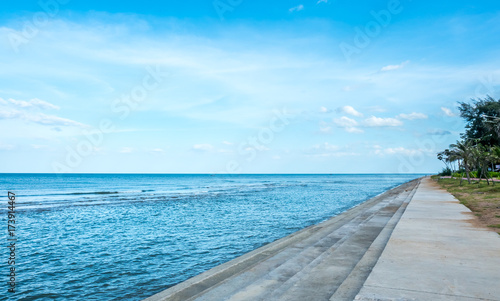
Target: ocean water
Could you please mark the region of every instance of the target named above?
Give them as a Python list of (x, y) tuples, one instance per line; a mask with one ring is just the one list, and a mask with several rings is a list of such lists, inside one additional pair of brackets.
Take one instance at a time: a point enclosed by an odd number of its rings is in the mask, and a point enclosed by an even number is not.
[(0, 174), (0, 227), (4, 227), (3, 245), (8, 245), (7, 216), (8, 191), (16, 193), (16, 293), (8, 293), (9, 269), (9, 248), (2, 248), (0, 255), (0, 300), (141, 300), (211, 268), (308, 226), (321, 222), (393, 187), (421, 176), (416, 174), (346, 175), (145, 175), (131, 174), (75, 174), (63, 175), (41, 174)]

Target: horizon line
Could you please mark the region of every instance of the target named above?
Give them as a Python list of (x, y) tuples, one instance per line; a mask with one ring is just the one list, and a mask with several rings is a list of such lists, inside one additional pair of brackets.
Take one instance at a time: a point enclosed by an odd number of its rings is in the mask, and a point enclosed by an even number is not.
[(365, 172), (357, 173), (153, 173), (147, 172), (143, 173), (137, 172), (90, 172), (68, 173), (60, 173), (38, 172), (0, 172), (0, 174), (48, 174), (59, 175), (94, 174), (116, 174), (139, 175), (197, 175), (260, 175), (367, 175), (390, 174), (398, 174), (402, 175), (421, 174), (435, 174), (437, 173), (427, 172), (403, 173), (384, 172), (376, 173)]

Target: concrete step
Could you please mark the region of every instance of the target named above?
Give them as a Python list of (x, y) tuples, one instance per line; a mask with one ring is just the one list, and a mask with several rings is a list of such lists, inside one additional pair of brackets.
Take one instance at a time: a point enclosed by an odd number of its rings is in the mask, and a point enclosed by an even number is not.
[(405, 199), (397, 211), (392, 217), (384, 228), (368, 249), (364, 255), (348, 276), (342, 283), (331, 297), (329, 301), (349, 301), (354, 299), (361, 289), (383, 251), (395, 227), (406, 209), (407, 206), (413, 197), (417, 189), (418, 183), (405, 198)]
[[(372, 243), (383, 230), (398, 209), (409, 196), (416, 183), (412, 181), (376, 197), (340, 215), (320, 224), (309, 227), (210, 270), (147, 299), (147, 301), (168, 300), (300, 300), (308, 299), (328, 300), (342, 284), (356, 269), (358, 262), (362, 259)], [(310, 298), (315, 295), (320, 298)]]
[(349, 276), (366, 253), (372, 243), (379, 235), (393, 215), (404, 201), (400, 198), (387, 204), (373, 215), (368, 221), (364, 223), (346, 239), (344, 243), (335, 248), (329, 250), (323, 254), (322, 258), (318, 258), (318, 261), (315, 266), (310, 265), (289, 280), (287, 285), (282, 286), (279, 290), (272, 292), (269, 296), (268, 300), (304, 300), (314, 295), (314, 300), (328, 300)]
[[(243, 273), (199, 296), (195, 296), (192, 300), (276, 300), (280, 299), (289, 300), (299, 300), (311, 294), (310, 290), (314, 290), (315, 296), (319, 297), (313, 281), (319, 284), (322, 288), (322, 299), (327, 300), (335, 290), (349, 274), (355, 264), (364, 253), (374, 238), (382, 229), (394, 211), (407, 198), (401, 195), (388, 198), (364, 210), (340, 227), (333, 230), (327, 234), (319, 232), (314, 235), (325, 235), (319, 240), (315, 237), (298, 242), (286, 252), (281, 252), (256, 267), (250, 269), (248, 273)], [(332, 283), (331, 278), (327, 289), (324, 288), (325, 275), (318, 271), (324, 262), (336, 262), (336, 286)], [(304, 292), (304, 296), (296, 292)], [(350, 260), (343, 260), (346, 256)], [(298, 248), (301, 252), (295, 252)]]
[[(223, 286), (232, 288), (233, 292), (231, 296), (225, 295), (227, 300), (239, 300), (243, 299), (262, 300), (268, 300), (277, 294), (281, 291), (285, 290), (296, 281), (302, 278), (302, 275), (307, 275), (308, 271), (321, 264), (325, 256), (328, 256), (330, 252), (339, 248), (366, 223), (376, 215), (384, 203), (383, 202), (372, 207), (366, 209), (357, 216), (347, 222), (341, 227), (327, 233), (317, 233), (324, 236), (319, 239), (314, 237), (294, 244), (291, 249), (281, 252), (257, 267), (251, 269), (251, 273), (242, 275), (238, 280), (243, 279), (247, 280), (245, 284), (235, 283), (234, 279)], [(212, 294), (210, 293), (195, 300), (215, 300), (220, 299), (220, 295), (216, 288)], [(269, 271), (263, 275), (260, 272), (260, 277), (256, 277), (261, 267), (265, 267)], [(279, 264), (270, 264), (270, 262), (275, 263), (279, 261)], [(300, 250), (300, 252), (295, 252), (295, 250)]]

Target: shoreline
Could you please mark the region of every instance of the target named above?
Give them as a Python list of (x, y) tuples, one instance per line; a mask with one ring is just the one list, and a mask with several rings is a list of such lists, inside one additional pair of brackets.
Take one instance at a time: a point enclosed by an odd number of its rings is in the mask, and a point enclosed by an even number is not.
[[(224, 285), (231, 281), (240, 283), (252, 281), (247, 276), (245, 281), (241, 280), (243, 274), (255, 273), (251, 270), (260, 269), (259, 276), (265, 276), (270, 273), (269, 269), (276, 260), (282, 263), (277, 267), (286, 270), (284, 266), (289, 265), (298, 271), (293, 276), (303, 271), (303, 269), (315, 266), (313, 257), (318, 248), (322, 250), (321, 256), (327, 257), (329, 248), (335, 246), (339, 249), (345, 244), (344, 248), (349, 245), (349, 237), (355, 244), (357, 232), (364, 233), (371, 238), (363, 240), (363, 252), (355, 255), (351, 263), (352, 267), (341, 272), (348, 276), (382, 232), (390, 232), (384, 234), (387, 240), (392, 231), (389, 226), (392, 217), (399, 213), (400, 217), (422, 177), (407, 182), (384, 192), (340, 214), (318, 224), (307, 227), (204, 272), (145, 299), (145, 301), (174, 300), (184, 300), (195, 298), (205, 299), (201, 295), (211, 294), (221, 298)], [(310, 262), (301, 267), (297, 266), (295, 262), (289, 263), (286, 256), (298, 261), (305, 255), (312, 256)], [(320, 246), (328, 241), (330, 246)], [(371, 225), (371, 228), (362, 228), (366, 225)], [(372, 257), (370, 264), (375, 265)], [(375, 233), (372, 228), (378, 228)], [(379, 245), (377, 250), (381, 252)], [(340, 253), (336, 256), (345, 255)]]

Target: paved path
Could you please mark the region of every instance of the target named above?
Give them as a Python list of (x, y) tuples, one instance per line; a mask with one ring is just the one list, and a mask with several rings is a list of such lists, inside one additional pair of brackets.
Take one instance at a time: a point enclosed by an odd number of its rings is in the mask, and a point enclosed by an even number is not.
[(323, 223), (309, 227), (210, 270), (146, 299), (147, 301), (176, 300), (349, 300), (500, 300), (500, 236), (494, 232), (474, 227), (468, 220), (472, 218), (470, 211), (449, 194), (433, 186), (429, 178), (410, 182), (391, 190)]
[(394, 231), (384, 251), (355, 300), (500, 300), (500, 236), (495, 232), (475, 227), (470, 221), (473, 217), (472, 213), (449, 193), (436, 187), (428, 177), (422, 182)]

